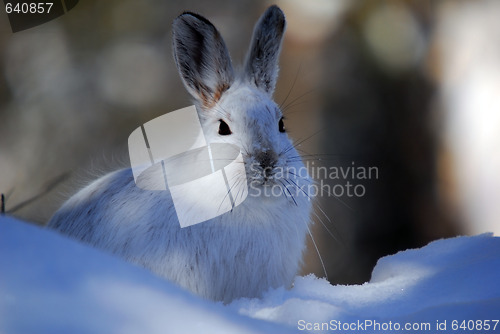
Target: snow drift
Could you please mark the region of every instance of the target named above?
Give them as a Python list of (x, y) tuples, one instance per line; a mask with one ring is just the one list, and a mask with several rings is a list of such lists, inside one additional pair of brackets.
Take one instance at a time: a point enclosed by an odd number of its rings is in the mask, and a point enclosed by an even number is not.
[(282, 288), (268, 291), (262, 299), (240, 299), (227, 306), (200, 299), (147, 271), (112, 256), (49, 231), (8, 217), (0, 217), (0, 333), (277, 333), (322, 332), (374, 333), (381, 332), (451, 332), (455, 333), (486, 332), (500, 332), (500, 238), (487, 234), (471, 237), (462, 237), (436, 241), (421, 249), (409, 250), (380, 259), (368, 284), (348, 286), (332, 286), (325, 280), (309, 276), (296, 278), (294, 287), (289, 290)]

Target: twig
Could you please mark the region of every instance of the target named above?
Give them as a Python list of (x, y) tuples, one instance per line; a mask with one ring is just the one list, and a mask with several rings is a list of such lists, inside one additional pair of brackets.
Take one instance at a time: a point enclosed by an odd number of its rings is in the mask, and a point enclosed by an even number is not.
[[(18, 204), (7, 211), (7, 213), (12, 213), (18, 210), (35, 201), (48, 193), (53, 189), (60, 183), (64, 181), (69, 177), (70, 173), (71, 172), (66, 172), (62, 174), (53, 179), (45, 185), (44, 189), (38, 194)], [(2, 209), (3, 209), (2, 213), (6, 212), (5, 211), (3, 193), (2, 196)]]

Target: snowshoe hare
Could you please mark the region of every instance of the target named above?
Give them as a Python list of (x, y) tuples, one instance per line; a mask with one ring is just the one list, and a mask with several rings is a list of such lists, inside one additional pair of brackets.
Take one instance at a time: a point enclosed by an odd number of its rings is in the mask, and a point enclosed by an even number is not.
[(142, 189), (135, 185), (131, 168), (113, 172), (93, 182), (74, 195), (57, 211), (48, 224), (50, 228), (104, 250), (111, 252), (145, 268), (205, 298), (226, 303), (241, 297), (260, 297), (267, 289), (281, 286), (290, 287), (300, 266), (310, 223), (311, 201), (307, 189), (311, 182), (302, 161), (284, 128), (282, 112), (272, 98), (277, 79), (279, 55), (286, 22), (283, 12), (276, 6), (270, 6), (255, 26), (250, 48), (241, 71), (234, 71), (225, 43), (216, 28), (204, 17), (187, 11), (173, 22), (173, 48), (175, 61), (185, 87), (195, 100), (196, 108), (208, 143), (230, 143), (239, 147), (243, 155), (248, 187), (248, 197), (232, 210), (200, 224), (181, 228), (168, 190), (156, 191)]

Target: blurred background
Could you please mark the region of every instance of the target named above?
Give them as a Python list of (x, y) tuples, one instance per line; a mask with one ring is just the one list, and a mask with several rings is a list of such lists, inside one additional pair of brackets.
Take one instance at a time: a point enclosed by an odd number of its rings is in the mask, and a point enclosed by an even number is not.
[[(275, 99), (283, 107), (290, 136), (296, 141), (309, 167), (346, 168), (376, 168), (378, 174), (373, 178), (352, 177), (318, 180), (332, 186), (350, 183), (364, 190), (362, 197), (335, 193), (319, 195), (315, 207), (314, 243), (309, 239), (303, 274), (313, 272), (318, 276), (325, 276), (319, 253), (330, 281), (335, 284), (353, 284), (367, 281), (378, 258), (404, 249), (422, 246), (435, 239), (459, 235), (491, 232), (500, 235), (500, 43), (500, 1), (365, 0), (276, 0), (287, 16), (288, 24), (281, 57), (281, 69)], [(43, 225), (64, 201), (79, 188), (108, 171), (128, 166), (127, 140), (130, 133), (141, 124), (165, 113), (190, 105), (191, 101), (178, 76), (171, 54), (171, 22), (185, 10), (198, 12), (214, 23), (224, 37), (234, 63), (241, 64), (249, 43), (254, 23), (271, 2), (250, 0), (237, 1), (80, 0), (77, 6), (66, 14), (45, 24), (13, 34), (5, 12), (0, 12), (0, 192), (5, 195), (5, 211), (9, 214)]]

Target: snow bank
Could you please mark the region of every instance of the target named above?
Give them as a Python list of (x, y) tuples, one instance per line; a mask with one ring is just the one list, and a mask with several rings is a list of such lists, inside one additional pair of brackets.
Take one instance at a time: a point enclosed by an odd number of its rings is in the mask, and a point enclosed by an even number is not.
[[(301, 324), (300, 328), (313, 328), (317, 324), (328, 323), (330, 332), (342, 326), (351, 326), (352, 332), (387, 332), (371, 326), (367, 328), (360, 325), (368, 323), (379, 324), (399, 323), (402, 328), (406, 325), (415, 326), (415, 333), (423, 332), (423, 326), (430, 323), (430, 329), (434, 332), (438, 323), (446, 322), (449, 331), (454, 322), (459, 327), (465, 319), (466, 323), (470, 320), (500, 320), (500, 238), (489, 235), (481, 235), (474, 237), (463, 237), (436, 241), (421, 249), (405, 251), (379, 260), (373, 272), (371, 281), (362, 285), (350, 286), (331, 286), (325, 279), (318, 279), (312, 276), (297, 277), (294, 288), (290, 291), (280, 290), (271, 291), (261, 300), (238, 300), (230, 306), (237, 308), (240, 313), (256, 318), (265, 319), (297, 327)], [(470, 332), (469, 328), (464, 331), (458, 327), (456, 332)], [(495, 330), (500, 333), (500, 322)]]
[(199, 299), (143, 269), (47, 230), (8, 218), (0, 218), (0, 333), (57, 333), (66, 334), (89, 333), (145, 333), (287, 333), (289, 329), (271, 323), (242, 316), (222, 305)]
[(278, 289), (270, 291), (261, 299), (240, 299), (227, 306), (202, 300), (138, 267), (49, 231), (6, 217), (0, 217), (0, 333), (294, 333), (303, 331), (320, 332), (386, 332), (390, 329), (418, 333), (446, 328), (447, 332), (500, 332), (500, 323), (492, 321), (500, 319), (500, 238), (484, 235), (436, 241), (421, 249), (406, 251), (380, 259), (368, 284), (351, 286), (332, 286), (325, 280), (309, 276), (296, 278), (295, 285), (292, 290)]

